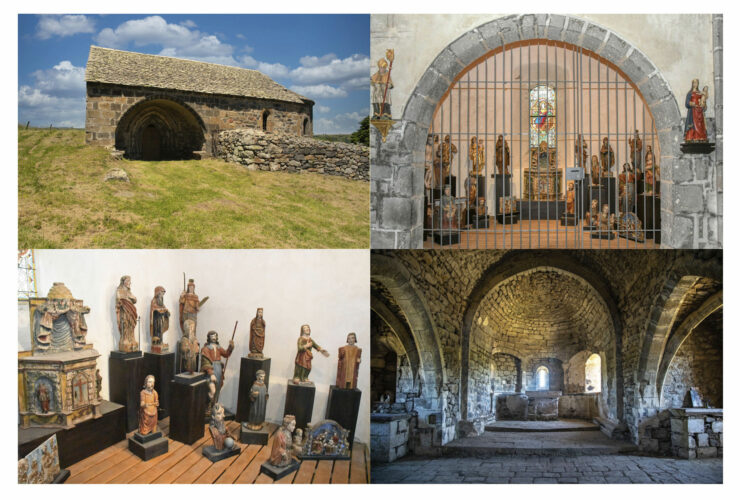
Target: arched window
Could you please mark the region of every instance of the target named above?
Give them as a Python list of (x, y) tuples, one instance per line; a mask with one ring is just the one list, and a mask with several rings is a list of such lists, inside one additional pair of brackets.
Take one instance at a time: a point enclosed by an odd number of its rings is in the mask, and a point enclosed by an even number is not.
[(536, 390), (549, 390), (549, 372), (548, 368), (544, 366), (540, 366), (536, 371)]
[(552, 148), (556, 147), (556, 95), (555, 91), (551, 86), (540, 85), (533, 88), (530, 92), (529, 100), (530, 128), (530, 147), (537, 148), (544, 140), (548, 147)]
[(270, 115), (270, 111), (269, 110), (265, 110), (262, 115), (262, 130), (265, 131), (271, 131), (269, 130), (268, 129), (268, 119)]
[(601, 392), (601, 358), (598, 354), (594, 353), (587, 360), (585, 366), (585, 392), (590, 393), (597, 393)]
[(305, 135), (309, 135), (309, 119), (307, 118), (305, 118), (303, 122), (302, 131), (302, 135), (307, 136)]

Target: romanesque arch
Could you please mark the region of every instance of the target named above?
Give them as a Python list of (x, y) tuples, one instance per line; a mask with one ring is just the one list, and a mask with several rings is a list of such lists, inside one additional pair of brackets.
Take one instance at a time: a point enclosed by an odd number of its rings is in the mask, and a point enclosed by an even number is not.
[[(461, 358), (461, 418), (466, 421), (471, 415), (470, 409), (471, 377), (471, 338), (476, 317), (483, 301), (492, 289), (519, 275), (545, 270), (553, 270), (576, 280), (589, 291), (608, 317), (608, 331), (603, 333), (608, 337), (607, 367), (609, 371), (607, 393), (601, 396), (613, 417), (621, 421), (623, 417), (623, 381), (621, 351), (622, 327), (618, 308), (610, 287), (595, 271), (573, 258), (572, 254), (559, 252), (513, 251), (485, 271), (475, 285), (466, 302), (467, 306), (463, 318)], [(522, 360), (522, 371), (525, 372), (525, 360)], [(547, 266), (542, 266), (540, 262), (547, 262)]]
[(423, 396), (431, 400), (435, 400), (439, 398), (447, 378), (441, 350), (428, 309), (411, 283), (411, 277), (409, 271), (396, 260), (379, 254), (371, 254), (371, 280), (380, 282), (389, 290), (405, 315), (411, 330), (410, 334), (419, 353), (419, 371), (423, 386)]
[[(592, 52), (615, 66), (632, 82), (641, 94), (653, 118), (658, 135), (663, 168), (668, 171), (679, 156), (682, 125), (678, 104), (669, 85), (650, 60), (638, 49), (608, 29), (578, 17), (552, 14), (527, 14), (506, 16), (481, 25), (462, 35), (442, 50), (422, 76), (406, 102), (402, 119), (390, 133), (375, 163), (393, 165), (399, 170), (410, 165), (418, 173), (412, 174), (391, 173), (391, 178), (423, 177), (426, 139), (436, 107), (458, 76), (477, 61), (492, 52), (522, 41), (540, 39), (565, 42)], [(373, 229), (373, 247), (421, 248), (423, 241), (423, 185), (420, 181), (401, 185), (392, 185), (388, 193), (373, 193), (372, 202), (378, 216)], [(675, 195), (668, 185), (662, 198), (661, 211), (663, 224), (670, 220)], [(671, 246), (671, 236), (663, 238), (664, 245)], [(664, 175), (663, 185), (671, 184), (669, 178)]]
[(206, 141), (205, 136), (206, 128), (201, 118), (187, 105), (163, 96), (153, 96), (138, 103), (127, 110), (116, 127), (115, 138), (116, 149), (124, 151), (126, 158), (140, 160), (167, 160), (188, 159), (193, 157), (193, 153), (202, 150)]
[(403, 349), (409, 360), (414, 377), (420, 374), (421, 366), (419, 351), (413, 336), (406, 326), (406, 324), (391, 311), (389, 307), (375, 296), (371, 294), (371, 310), (376, 313), (385, 324), (389, 327), (403, 347)]

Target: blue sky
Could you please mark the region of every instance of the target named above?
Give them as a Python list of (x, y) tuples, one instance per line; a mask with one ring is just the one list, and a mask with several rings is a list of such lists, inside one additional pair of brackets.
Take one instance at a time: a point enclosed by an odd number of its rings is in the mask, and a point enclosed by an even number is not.
[(286, 87), (314, 100), (314, 133), (351, 133), (357, 129), (359, 121), (368, 114), (370, 64), (369, 15), (132, 15), (76, 15), (19, 15), (19, 101), (18, 122), (24, 124), (30, 120), (32, 126), (84, 127), (85, 103), (84, 71), (90, 45), (198, 60), (259, 70)]

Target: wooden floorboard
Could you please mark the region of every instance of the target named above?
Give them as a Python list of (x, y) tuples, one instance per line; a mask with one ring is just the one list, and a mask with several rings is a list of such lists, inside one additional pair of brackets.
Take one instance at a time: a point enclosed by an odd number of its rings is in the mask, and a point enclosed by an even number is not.
[[(366, 483), (369, 476), (369, 454), (366, 446), (360, 443), (355, 444), (351, 460), (347, 461), (313, 460), (303, 460), (299, 469), (277, 481), (260, 472), (261, 465), (269, 459), (275, 432), (279, 427), (275, 424), (266, 424), (270, 435), (267, 446), (238, 444), (242, 450), (240, 454), (218, 462), (212, 462), (202, 455), (202, 450), (212, 442), (206, 426), (203, 437), (190, 445), (170, 440), (168, 452), (145, 462), (128, 450), (128, 441), (124, 440), (68, 467), (71, 473), (68, 483), (109, 484), (136, 483), (176, 484), (215, 483), (221, 484), (240, 483), (270, 484), (274, 482), (281, 484), (319, 484)], [(232, 436), (238, 437), (239, 423), (230, 421), (227, 426)], [(158, 428), (165, 433), (169, 428), (169, 419), (164, 419)]]

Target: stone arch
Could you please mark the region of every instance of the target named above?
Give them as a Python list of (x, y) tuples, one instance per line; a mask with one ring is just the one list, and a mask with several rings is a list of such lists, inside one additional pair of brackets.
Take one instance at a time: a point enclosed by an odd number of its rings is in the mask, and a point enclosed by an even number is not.
[(723, 307), (723, 292), (719, 291), (714, 294), (704, 301), (700, 307), (689, 315), (668, 338), (665, 347), (659, 366), (656, 380), (657, 396), (659, 400), (662, 392), (663, 384), (666, 374), (671, 363), (681, 345), (697, 326), (713, 313)]
[[(682, 122), (677, 101), (668, 83), (645, 54), (615, 33), (593, 22), (570, 15), (546, 14), (527, 14), (502, 17), (483, 24), (463, 34), (442, 50), (422, 75), (405, 104), (402, 119), (385, 141), (390, 157), (387, 163), (401, 169), (410, 165), (416, 173), (391, 173), (393, 178), (423, 178), (426, 140), (436, 107), (460, 74), (490, 53), (522, 41), (538, 39), (565, 42), (593, 53), (616, 67), (633, 83), (653, 117), (659, 140), (663, 171), (667, 174), (680, 155), (679, 143), (682, 137)], [(423, 182), (408, 182), (390, 188), (388, 194), (374, 193), (374, 207), (381, 219), (373, 230), (374, 248), (387, 246), (421, 248), (423, 243)], [(670, 187), (670, 176), (664, 175), (661, 181), (667, 188), (663, 194), (661, 208), (663, 227), (673, 218), (670, 209), (674, 206), (674, 195)], [(399, 210), (407, 210), (409, 214), (390, 216)], [(670, 247), (670, 238), (663, 237), (663, 244)], [(386, 203), (392, 204), (392, 210), (384, 207)], [(392, 220), (385, 220), (386, 212)]]
[(413, 336), (402, 320), (397, 317), (383, 302), (373, 295), (371, 295), (371, 310), (377, 314), (388, 326), (395, 335), (402, 346), (409, 360), (414, 377), (420, 375), (421, 365), (419, 351)]
[(309, 118), (305, 117), (302, 123), (301, 131), (301, 135), (306, 136), (307, 136), (311, 135), (310, 130), (310, 122)]
[(423, 386), (422, 395), (431, 400), (439, 399), (447, 381), (447, 376), (438, 339), (428, 308), (417, 291), (411, 283), (411, 275), (407, 268), (396, 260), (380, 254), (371, 254), (371, 280), (375, 280), (383, 284), (391, 293), (405, 314), (411, 331), (409, 332), (419, 352), (419, 373)]
[[(609, 387), (614, 389), (613, 398), (603, 395), (611, 400), (615, 416), (620, 422), (623, 418), (623, 382), (621, 351), (622, 331), (621, 319), (616, 301), (610, 287), (598, 273), (574, 258), (572, 253), (555, 251), (529, 251), (513, 251), (486, 269), (473, 288), (466, 301), (466, 308), (463, 317), (461, 348), (461, 418), (467, 421), (469, 406), (470, 349), (473, 324), (476, 313), (486, 295), (495, 287), (519, 274), (541, 269), (553, 269), (562, 273), (566, 273), (588, 287), (602, 303), (609, 316), (613, 348), (608, 353)], [(525, 371), (523, 359), (522, 371)]]
[(140, 160), (172, 160), (192, 158), (194, 152), (202, 150), (206, 141), (205, 136), (206, 128), (201, 118), (190, 106), (165, 95), (153, 95), (129, 108), (122, 116), (116, 128), (115, 137), (115, 148), (124, 151), (126, 158)]

